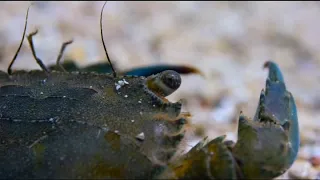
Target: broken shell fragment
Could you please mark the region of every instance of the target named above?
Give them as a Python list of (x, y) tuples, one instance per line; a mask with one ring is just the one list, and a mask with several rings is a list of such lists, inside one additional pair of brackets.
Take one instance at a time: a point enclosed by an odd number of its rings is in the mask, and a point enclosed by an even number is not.
[(143, 141), (145, 138), (145, 136), (143, 132), (142, 132), (138, 134), (135, 138), (138, 140)]

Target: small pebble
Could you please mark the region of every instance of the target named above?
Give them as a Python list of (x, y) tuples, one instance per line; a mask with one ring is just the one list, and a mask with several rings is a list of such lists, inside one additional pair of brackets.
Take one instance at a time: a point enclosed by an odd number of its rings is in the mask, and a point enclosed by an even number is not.
[(313, 168), (310, 162), (303, 160), (297, 159), (292, 166), (288, 171), (288, 174), (289, 178), (296, 179), (315, 179), (318, 173), (316, 169)]
[(311, 163), (313, 167), (318, 167), (320, 164), (320, 156), (313, 156), (315, 157), (311, 157), (310, 162)]

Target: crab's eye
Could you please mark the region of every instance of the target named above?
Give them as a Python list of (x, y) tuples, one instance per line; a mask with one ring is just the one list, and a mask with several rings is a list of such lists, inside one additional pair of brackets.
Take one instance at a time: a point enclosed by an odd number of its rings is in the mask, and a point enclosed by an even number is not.
[(171, 70), (168, 70), (161, 73), (161, 80), (167, 88), (169, 88), (173, 90), (174, 91), (180, 87), (181, 83), (181, 78), (179, 74), (179, 73), (176, 72)]
[(167, 70), (158, 74), (151, 76), (148, 77), (147, 83), (147, 87), (152, 91), (162, 96), (167, 96), (171, 94), (180, 87), (181, 83), (181, 79), (180, 74), (172, 70)]

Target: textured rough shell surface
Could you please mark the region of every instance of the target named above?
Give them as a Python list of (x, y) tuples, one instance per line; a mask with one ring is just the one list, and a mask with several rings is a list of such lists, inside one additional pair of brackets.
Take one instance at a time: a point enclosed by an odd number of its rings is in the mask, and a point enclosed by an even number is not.
[[(75, 178), (80, 177), (84, 178), (107, 177), (151, 177), (147, 175), (155, 164), (165, 165), (175, 151), (184, 134), (183, 127), (187, 121), (180, 112), (181, 106), (179, 102), (171, 103), (162, 96), (157, 96), (158, 91), (150, 91), (147, 84), (163, 74), (173, 74), (169, 71), (148, 78), (130, 76), (118, 77), (119, 81), (110, 75), (87, 73), (67, 73), (53, 72), (47, 76), (44, 72), (38, 71), (27, 72), (19, 71), (9, 76), (2, 71), (0, 79), (1, 133), (2, 141), (1, 152), (7, 156), (1, 156), (2, 177), (38, 177)], [(119, 89), (114, 82), (122, 82)], [(142, 164), (137, 168), (134, 164), (138, 162)], [(19, 156), (23, 158), (21, 165)], [(71, 170), (71, 173), (67, 173), (67, 169)], [(64, 165), (57, 167), (59, 163)]]
[[(299, 154), (299, 159), (294, 165), (290, 174), (287, 173), (279, 179), (292, 177), (314, 179), (320, 171), (319, 166), (314, 167), (307, 161), (313, 157), (320, 157), (319, 124), (319, 61), (318, 45), (319, 27), (317, 17), (319, 17), (319, 7), (317, 2), (246, 2), (242, 3), (234, 2), (188, 2), (145, 2), (141, 3), (133, 2), (108, 2), (105, 11), (105, 31), (107, 47), (112, 58), (122, 70), (143, 65), (155, 64), (159, 62), (184, 63), (195, 66), (205, 73), (207, 81), (194, 77), (183, 77), (184, 82), (178, 92), (167, 98), (174, 102), (181, 98), (186, 98), (188, 105), (183, 107), (188, 109), (193, 114), (193, 121), (202, 131), (202, 137), (207, 135), (212, 139), (222, 134), (227, 134), (227, 139), (237, 140), (235, 134), (237, 126), (236, 120), (240, 110), (244, 111), (246, 115), (252, 115), (255, 111), (261, 88), (264, 84), (265, 72), (261, 71), (260, 67), (266, 59), (273, 59), (278, 63), (285, 75), (287, 86), (294, 96), (298, 107), (301, 133), (301, 148)], [(66, 52), (66, 56), (75, 60), (82, 65), (104, 60), (104, 54), (101, 44), (97, 21), (103, 2), (39, 2), (31, 9), (28, 32), (32, 31), (35, 26), (40, 27), (40, 33), (35, 39), (36, 51), (47, 64), (54, 63), (58, 51), (62, 42), (72, 37), (76, 40)], [(1, 69), (5, 71), (21, 37), (25, 11), (30, 2), (15, 3), (2, 1), (0, 7), (1, 11), (1, 29), (0, 33)], [(25, 42), (15, 67), (23, 69), (30, 69), (39, 68), (32, 59), (28, 43)], [(188, 149), (196, 144), (201, 138), (196, 136), (188, 137)]]

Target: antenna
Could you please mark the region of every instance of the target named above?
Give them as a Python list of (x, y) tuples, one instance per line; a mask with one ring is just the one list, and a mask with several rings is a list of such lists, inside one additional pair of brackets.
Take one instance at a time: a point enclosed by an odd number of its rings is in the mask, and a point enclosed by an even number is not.
[(12, 69), (11, 69), (18, 55), (18, 53), (19, 53), (23, 43), (27, 27), (27, 23), (29, 11), (30, 6), (34, 3), (31, 3), (28, 8), (27, 11), (26, 17), (25, 20), (25, 24), (23, 33), (21, 41), (19, 46), (15, 54), (8, 67), (7, 72), (10, 75), (12, 73)]
[(114, 69), (108, 54), (104, 41), (103, 33), (102, 28), (102, 16), (104, 8), (107, 2), (108, 1), (106, 1), (103, 6), (101, 11), (100, 18), (100, 22), (101, 38), (102, 42), (105, 53), (110, 64), (111, 68), (113, 72), (113, 76), (116, 78), (117, 77), (117, 73), (116, 73), (115, 69)]

